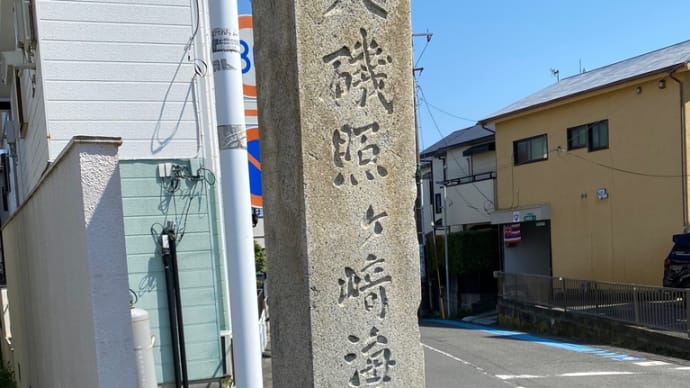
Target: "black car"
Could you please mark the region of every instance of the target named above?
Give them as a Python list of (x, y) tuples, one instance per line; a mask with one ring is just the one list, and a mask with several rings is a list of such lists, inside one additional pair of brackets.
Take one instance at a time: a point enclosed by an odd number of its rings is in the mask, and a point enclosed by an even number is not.
[(664, 269), (663, 286), (677, 288), (690, 288), (690, 233), (678, 234), (673, 236), (674, 245), (664, 262)]

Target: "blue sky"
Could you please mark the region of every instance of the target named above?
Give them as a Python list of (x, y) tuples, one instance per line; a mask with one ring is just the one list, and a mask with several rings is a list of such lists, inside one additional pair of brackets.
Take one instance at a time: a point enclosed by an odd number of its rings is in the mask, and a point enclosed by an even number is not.
[(419, 107), (420, 148), (424, 149), (455, 130), (466, 127), (502, 108), (557, 81), (550, 70), (558, 68), (561, 79), (580, 73), (580, 67), (590, 70), (690, 39), (690, 1), (616, 0), (517, 0), (412, 0), (412, 33), (432, 32), (433, 36), (429, 43), (422, 37), (413, 38), (416, 66), (424, 68), (423, 73), (417, 75)]

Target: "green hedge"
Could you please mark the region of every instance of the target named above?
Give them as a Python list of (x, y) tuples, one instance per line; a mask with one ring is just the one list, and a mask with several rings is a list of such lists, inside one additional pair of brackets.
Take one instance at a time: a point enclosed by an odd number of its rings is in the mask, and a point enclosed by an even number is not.
[(15, 378), (14, 373), (10, 367), (9, 362), (6, 367), (0, 366), (0, 388), (16, 388), (17, 386)]
[[(450, 233), (448, 237), (449, 269), (450, 274), (459, 275), (471, 274), (496, 269), (498, 265), (499, 252), (498, 247), (498, 237), (496, 229), (486, 229), (482, 230), (474, 230)], [(444, 241), (443, 232), (439, 232), (434, 241), (433, 234), (428, 234), (425, 249), (427, 268), (427, 273), (431, 276), (435, 276), (436, 267), (437, 263), (440, 274), (444, 274), (445, 263), (444, 252)]]

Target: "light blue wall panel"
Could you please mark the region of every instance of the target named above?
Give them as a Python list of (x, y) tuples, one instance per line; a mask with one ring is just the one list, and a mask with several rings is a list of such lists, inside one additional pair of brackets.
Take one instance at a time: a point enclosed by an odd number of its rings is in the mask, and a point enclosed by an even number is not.
[[(217, 250), (217, 218), (214, 211), (213, 188), (208, 182), (181, 179), (175, 190), (171, 190), (170, 180), (158, 178), (158, 164), (165, 161), (140, 161), (121, 161), (120, 166), (122, 185), (124, 219), (130, 287), (135, 291), (138, 297), (137, 307), (148, 310), (153, 333), (157, 337), (154, 352), (159, 382), (173, 382), (174, 376), (165, 277), (159, 245), (161, 229), (168, 221), (176, 222), (178, 234), (178, 262), (189, 378), (195, 380), (222, 376), (222, 361), (219, 332), (226, 327), (222, 297), (220, 259)], [(167, 161), (183, 166), (189, 166), (189, 161)]]

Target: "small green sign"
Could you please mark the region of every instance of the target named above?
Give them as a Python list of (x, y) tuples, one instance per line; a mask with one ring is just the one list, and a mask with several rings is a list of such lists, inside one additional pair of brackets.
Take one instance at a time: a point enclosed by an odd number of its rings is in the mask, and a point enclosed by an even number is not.
[(529, 213), (525, 215), (523, 219), (525, 221), (536, 221), (537, 219), (536, 215), (533, 213)]

